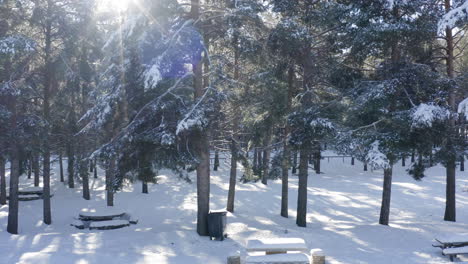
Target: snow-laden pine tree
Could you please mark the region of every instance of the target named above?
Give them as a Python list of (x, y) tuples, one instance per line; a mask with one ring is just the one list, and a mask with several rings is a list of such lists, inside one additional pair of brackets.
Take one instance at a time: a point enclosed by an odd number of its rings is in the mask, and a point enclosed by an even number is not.
[[(131, 171), (139, 172), (144, 181), (148, 181), (147, 177), (149, 169), (168, 168), (179, 171), (185, 166), (197, 169), (198, 207), (198, 219), (197, 230), (200, 235), (207, 235), (207, 216), (209, 208), (209, 143), (205, 134), (211, 122), (211, 115), (216, 112), (220, 98), (212, 85), (202, 87), (201, 70), (203, 54), (207, 52), (198, 25), (201, 21), (196, 18), (199, 14), (198, 4), (193, 4), (189, 15), (176, 0), (162, 0), (160, 1), (142, 1), (138, 4), (131, 5), (127, 13), (119, 19), (117, 28), (110, 33), (109, 40), (104, 47), (106, 55), (102, 63), (103, 69), (97, 89), (101, 95), (95, 105), (80, 119), (84, 126), (80, 133), (96, 131), (104, 135), (101, 140), (102, 144), (93, 154), (105, 162), (107, 169), (106, 178), (108, 205), (113, 205), (113, 193), (125, 177), (132, 175)], [(140, 160), (142, 154), (146, 155), (141, 161), (129, 164), (125, 170), (116, 171), (117, 166), (121, 170), (123, 159), (128, 158), (135, 161)], [(141, 6), (145, 6), (145, 12), (141, 11)]]
[(320, 151), (320, 142), (327, 136), (331, 136), (335, 129), (329, 115), (332, 108), (325, 107), (332, 99), (336, 93), (332, 87), (327, 84), (328, 65), (331, 59), (330, 55), (335, 47), (330, 38), (336, 29), (341, 26), (337, 19), (341, 13), (342, 6), (333, 2), (321, 1), (312, 2), (304, 1), (290, 1), (276, 0), (271, 2), (274, 11), (280, 15), (281, 19), (272, 32), (269, 38), (270, 46), (273, 50), (289, 60), (294, 65), (299, 65), (302, 82), (302, 86), (298, 94), (298, 104), (289, 116), (289, 124), (291, 128), (290, 143), (294, 148), (298, 149), (300, 154), (299, 169), (299, 187), (296, 225), (306, 226), (307, 190), (307, 185), (309, 156), (313, 154), (316, 158), (316, 168), (319, 173)]
[[(344, 134), (343, 138), (350, 137), (347, 142), (351, 142), (349, 150), (362, 157), (362, 150), (368, 150), (364, 161), (376, 168), (384, 169), (384, 181), (381, 212), (379, 223), (387, 225), (389, 221), (392, 174), (392, 165), (402, 156), (406, 155), (411, 149), (415, 149), (423, 155), (431, 153), (434, 142), (431, 137), (420, 137), (421, 133), (441, 133), (436, 124), (447, 120), (447, 112), (449, 108), (447, 104), (448, 94), (452, 83), (442, 75), (435, 71), (436, 66), (433, 62), (434, 49), (432, 47), (436, 34), (437, 17), (439, 13), (437, 6), (431, 5), (424, 1), (375, 1), (371, 3), (364, 1), (349, 1), (350, 11), (347, 16), (348, 24), (343, 42), (348, 43), (350, 60), (369, 72), (362, 75), (364, 80), (358, 81), (349, 92), (353, 102), (347, 121), (352, 127), (348, 135)], [(421, 177), (420, 165), (415, 164), (411, 171), (416, 178)], [(380, 65), (375, 69), (363, 66), (370, 61)], [(418, 123), (420, 118), (424, 120), (424, 116), (433, 121)]]
[(29, 88), (27, 80), (31, 76), (26, 66), (31, 63), (32, 57), (37, 46), (35, 42), (21, 33), (19, 29), (22, 22), (17, 19), (23, 15), (23, 9), (13, 9), (13, 1), (2, 1), (0, 4), (0, 16), (3, 18), (0, 23), (0, 131), (0, 147), (2, 151), (0, 159), (0, 201), (5, 205), (6, 199), (5, 162), (8, 157), (10, 164), (9, 200), (7, 232), (14, 234), (18, 234), (18, 188), (20, 172), (20, 148), (25, 142), (26, 135), (25, 134), (29, 124), (27, 116), (23, 111), (26, 91)]

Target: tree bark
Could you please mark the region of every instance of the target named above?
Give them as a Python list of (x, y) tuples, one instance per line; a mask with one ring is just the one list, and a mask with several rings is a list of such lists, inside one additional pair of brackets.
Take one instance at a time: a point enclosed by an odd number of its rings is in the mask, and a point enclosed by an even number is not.
[(297, 172), (297, 167), (298, 153), (299, 152), (295, 151), (293, 153), (293, 159), (292, 174), (296, 174)]
[(257, 170), (258, 176), (262, 177), (263, 165), (263, 158), (262, 154), (263, 152), (261, 148), (257, 148)]
[(33, 159), (29, 158), (27, 160), (27, 178), (30, 179), (32, 178), (32, 160)]
[(105, 175), (106, 177), (106, 196), (107, 206), (114, 206), (114, 190), (113, 185), (114, 181), (115, 169), (115, 164), (116, 162), (114, 158), (111, 158), (108, 162)]
[[(287, 218), (288, 216), (288, 191), (289, 169), (290, 165), (291, 153), (288, 140), (289, 142), (290, 127), (287, 120), (286, 120), (283, 138), (283, 146), (282, 169), (282, 181), (281, 204), (281, 208), (280, 215)], [(294, 76), (295, 74), (293, 66), (290, 66), (288, 73), (288, 94), (285, 113), (289, 113), (291, 110), (292, 100), (294, 93), (295, 86), (294, 85)]]
[(68, 187), (70, 188), (74, 188), (74, 167), (75, 159), (73, 139), (71, 138), (70, 138), (68, 143), (67, 144), (67, 161), (68, 167), (67, 165), (68, 179)]
[(267, 180), (269, 176), (269, 169), (270, 157), (271, 149), (269, 145), (270, 145), (271, 141), (271, 132), (269, 128), (264, 142), (263, 166), (262, 181), (263, 185), (267, 185)]
[(460, 158), (460, 171), (464, 171), (465, 170), (464, 165), (464, 159), (465, 161), (464, 156), (465, 155), (461, 155)]
[(236, 187), (237, 166), (237, 159), (238, 154), (237, 143), (236, 144), (234, 137), (231, 141), (231, 161), (230, 174), (229, 187), (227, 203), (227, 211), (232, 212), (234, 212), (235, 186)]
[(391, 196), (392, 178), (392, 168), (386, 168), (388, 169), (384, 169), (384, 179), (383, 186), (382, 201), (380, 215), (379, 224), (384, 225), (388, 225), (389, 223), (390, 207)]
[(83, 184), (83, 191), (82, 195), (85, 200), (90, 200), (89, 178), (88, 167), (89, 169), (88, 164), (84, 158), (83, 159), (83, 154), (81, 155), (80, 166), (80, 172)]
[(215, 152), (214, 161), (213, 170), (216, 171), (218, 170), (219, 164), (219, 153), (217, 149)]
[(93, 164), (94, 168), (94, 177), (95, 179), (98, 178), (97, 169), (97, 159), (95, 159)]
[(314, 150), (314, 167), (316, 174), (320, 174), (321, 172), (321, 149), (320, 142), (316, 141), (314, 145), (315, 145)]
[(5, 205), (7, 203), (6, 182), (5, 176), (6, 168), (6, 160), (2, 157), (0, 157), (0, 203), (1, 205)]
[[(47, 19), (45, 27), (45, 49), (44, 53), (45, 57), (45, 70), (43, 102), (43, 112), (44, 118), (47, 124), (44, 129), (43, 142), (43, 191), (43, 221), (46, 225), (50, 225), (52, 223), (51, 210), (50, 183), (50, 144), (49, 140), (50, 134), (50, 103), (52, 79), (51, 45), (52, 45), (52, 19)], [(47, 17), (52, 18), (52, 0), (47, 0)]]
[(452, 159), (447, 162), (446, 167), (446, 202), (444, 218), (445, 221), (451, 221), (455, 222), (456, 220), (456, 195), (455, 197), (456, 189), (456, 166), (455, 159)]
[[(8, 217), (7, 232), (14, 234), (18, 234), (18, 213), (19, 209), (18, 198), (19, 176), (20, 171), (18, 143), (16, 138), (12, 138), (10, 145), (10, 183), (9, 196)], [(11, 131), (16, 132), (17, 126), (16, 98), (11, 98), (11, 110), (12, 114), (10, 127)]]
[[(206, 131), (199, 131), (193, 138), (195, 151), (200, 162), (199, 163), (196, 169), (197, 179), (197, 233), (202, 236), (208, 236), (208, 224), (207, 220), (209, 211), (210, 181), (210, 162), (209, 143), (208, 136)], [(193, 63), (193, 69), (194, 77), (193, 81), (194, 89), (194, 100), (200, 100), (205, 92), (203, 88), (203, 71), (202, 69), (203, 65), (202, 61)], [(191, 18), (196, 22), (200, 16), (200, 0), (191, 0)]]
[(308, 166), (309, 146), (306, 144), (302, 144), (300, 149), (299, 170), (299, 185), (298, 190), (297, 211), (297, 215), (296, 224), (301, 227), (306, 227), (307, 205), (307, 196)]
[(60, 182), (64, 182), (64, 178), (63, 163), (63, 157), (61, 149), (59, 152), (59, 160), (60, 176)]
[(37, 187), (39, 186), (40, 178), (40, 171), (39, 160), (39, 156), (35, 151), (33, 154), (33, 164), (34, 180), (34, 186)]
[(253, 171), (256, 172), (257, 170), (258, 164), (257, 166), (258, 162), (257, 164), (258, 158), (258, 154), (257, 147), (252, 148), (254, 149), (253, 158)]
[[(453, 138), (456, 136), (455, 117), (456, 108), (455, 87), (450, 87), (448, 97), (448, 104), (452, 113), (448, 123), (448, 133), (446, 143), (447, 158), (446, 161), (446, 204), (444, 218), (445, 221), (456, 221), (456, 181), (456, 156), (457, 156)], [(447, 27), (445, 31), (446, 33), (446, 66), (448, 78), (452, 79), (455, 77), (454, 64), (455, 60), (454, 51), (454, 38), (452, 29)], [(451, 0), (445, 0), (445, 10), (447, 13), (451, 11)]]

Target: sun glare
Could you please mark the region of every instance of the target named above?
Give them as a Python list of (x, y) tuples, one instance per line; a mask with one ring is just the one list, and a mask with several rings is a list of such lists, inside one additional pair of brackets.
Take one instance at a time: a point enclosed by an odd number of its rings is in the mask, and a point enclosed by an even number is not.
[(133, 0), (98, 0), (99, 9), (102, 11), (116, 11), (118, 12), (125, 11), (129, 5)]

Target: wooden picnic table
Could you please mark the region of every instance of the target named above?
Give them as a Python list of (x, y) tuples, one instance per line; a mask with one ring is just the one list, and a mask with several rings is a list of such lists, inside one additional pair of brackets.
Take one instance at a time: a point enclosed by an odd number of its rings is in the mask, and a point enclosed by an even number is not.
[(300, 238), (271, 238), (269, 239), (262, 239), (250, 240), (248, 241), (246, 250), (249, 252), (264, 252), (268, 255), (273, 254), (283, 254), (289, 251), (294, 251), (307, 252), (308, 250), (307, 246), (304, 240)]
[(456, 235), (445, 236), (439, 237), (434, 239), (441, 244), (436, 246), (443, 248), (441, 249), (453, 247), (458, 247), (468, 245), (468, 234), (454, 234)]

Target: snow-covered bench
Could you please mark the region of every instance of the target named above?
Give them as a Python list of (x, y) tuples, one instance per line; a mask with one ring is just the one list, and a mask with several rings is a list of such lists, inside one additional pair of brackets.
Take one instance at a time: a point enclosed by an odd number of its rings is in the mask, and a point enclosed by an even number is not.
[(450, 256), (449, 257), (452, 262), (455, 256), (462, 254), (468, 254), (468, 246), (462, 246), (464, 247), (459, 247), (447, 248), (443, 249), (442, 254), (446, 256)]
[(130, 225), (130, 222), (127, 220), (111, 220), (107, 221), (103, 221), (91, 222), (91, 223), (89, 227), (90, 230), (96, 229), (99, 230), (107, 230), (116, 229), (128, 226)]
[(289, 251), (294, 251), (307, 252), (308, 250), (307, 246), (304, 240), (300, 238), (275, 238), (271, 239), (266, 239), (250, 240), (248, 241), (246, 250), (249, 252), (264, 252), (268, 255), (273, 254), (279, 254), (286, 253)]
[(114, 218), (119, 218), (125, 215), (125, 213), (126, 212), (115, 209), (116, 210), (107, 209), (109, 210), (95, 211), (81, 211), (79, 214), (79, 219), (85, 221), (108, 221), (116, 219)]
[(310, 264), (310, 258), (306, 254), (300, 253), (294, 253), (290, 254), (277, 254), (269, 255), (251, 256), (247, 256), (245, 260), (245, 264), (300, 264)]
[(468, 234), (455, 234), (457, 235), (444, 236), (436, 238), (435, 239), (438, 244), (435, 245), (433, 244), (434, 247), (439, 247), (443, 249), (453, 247), (457, 247), (464, 246), (468, 245)]

